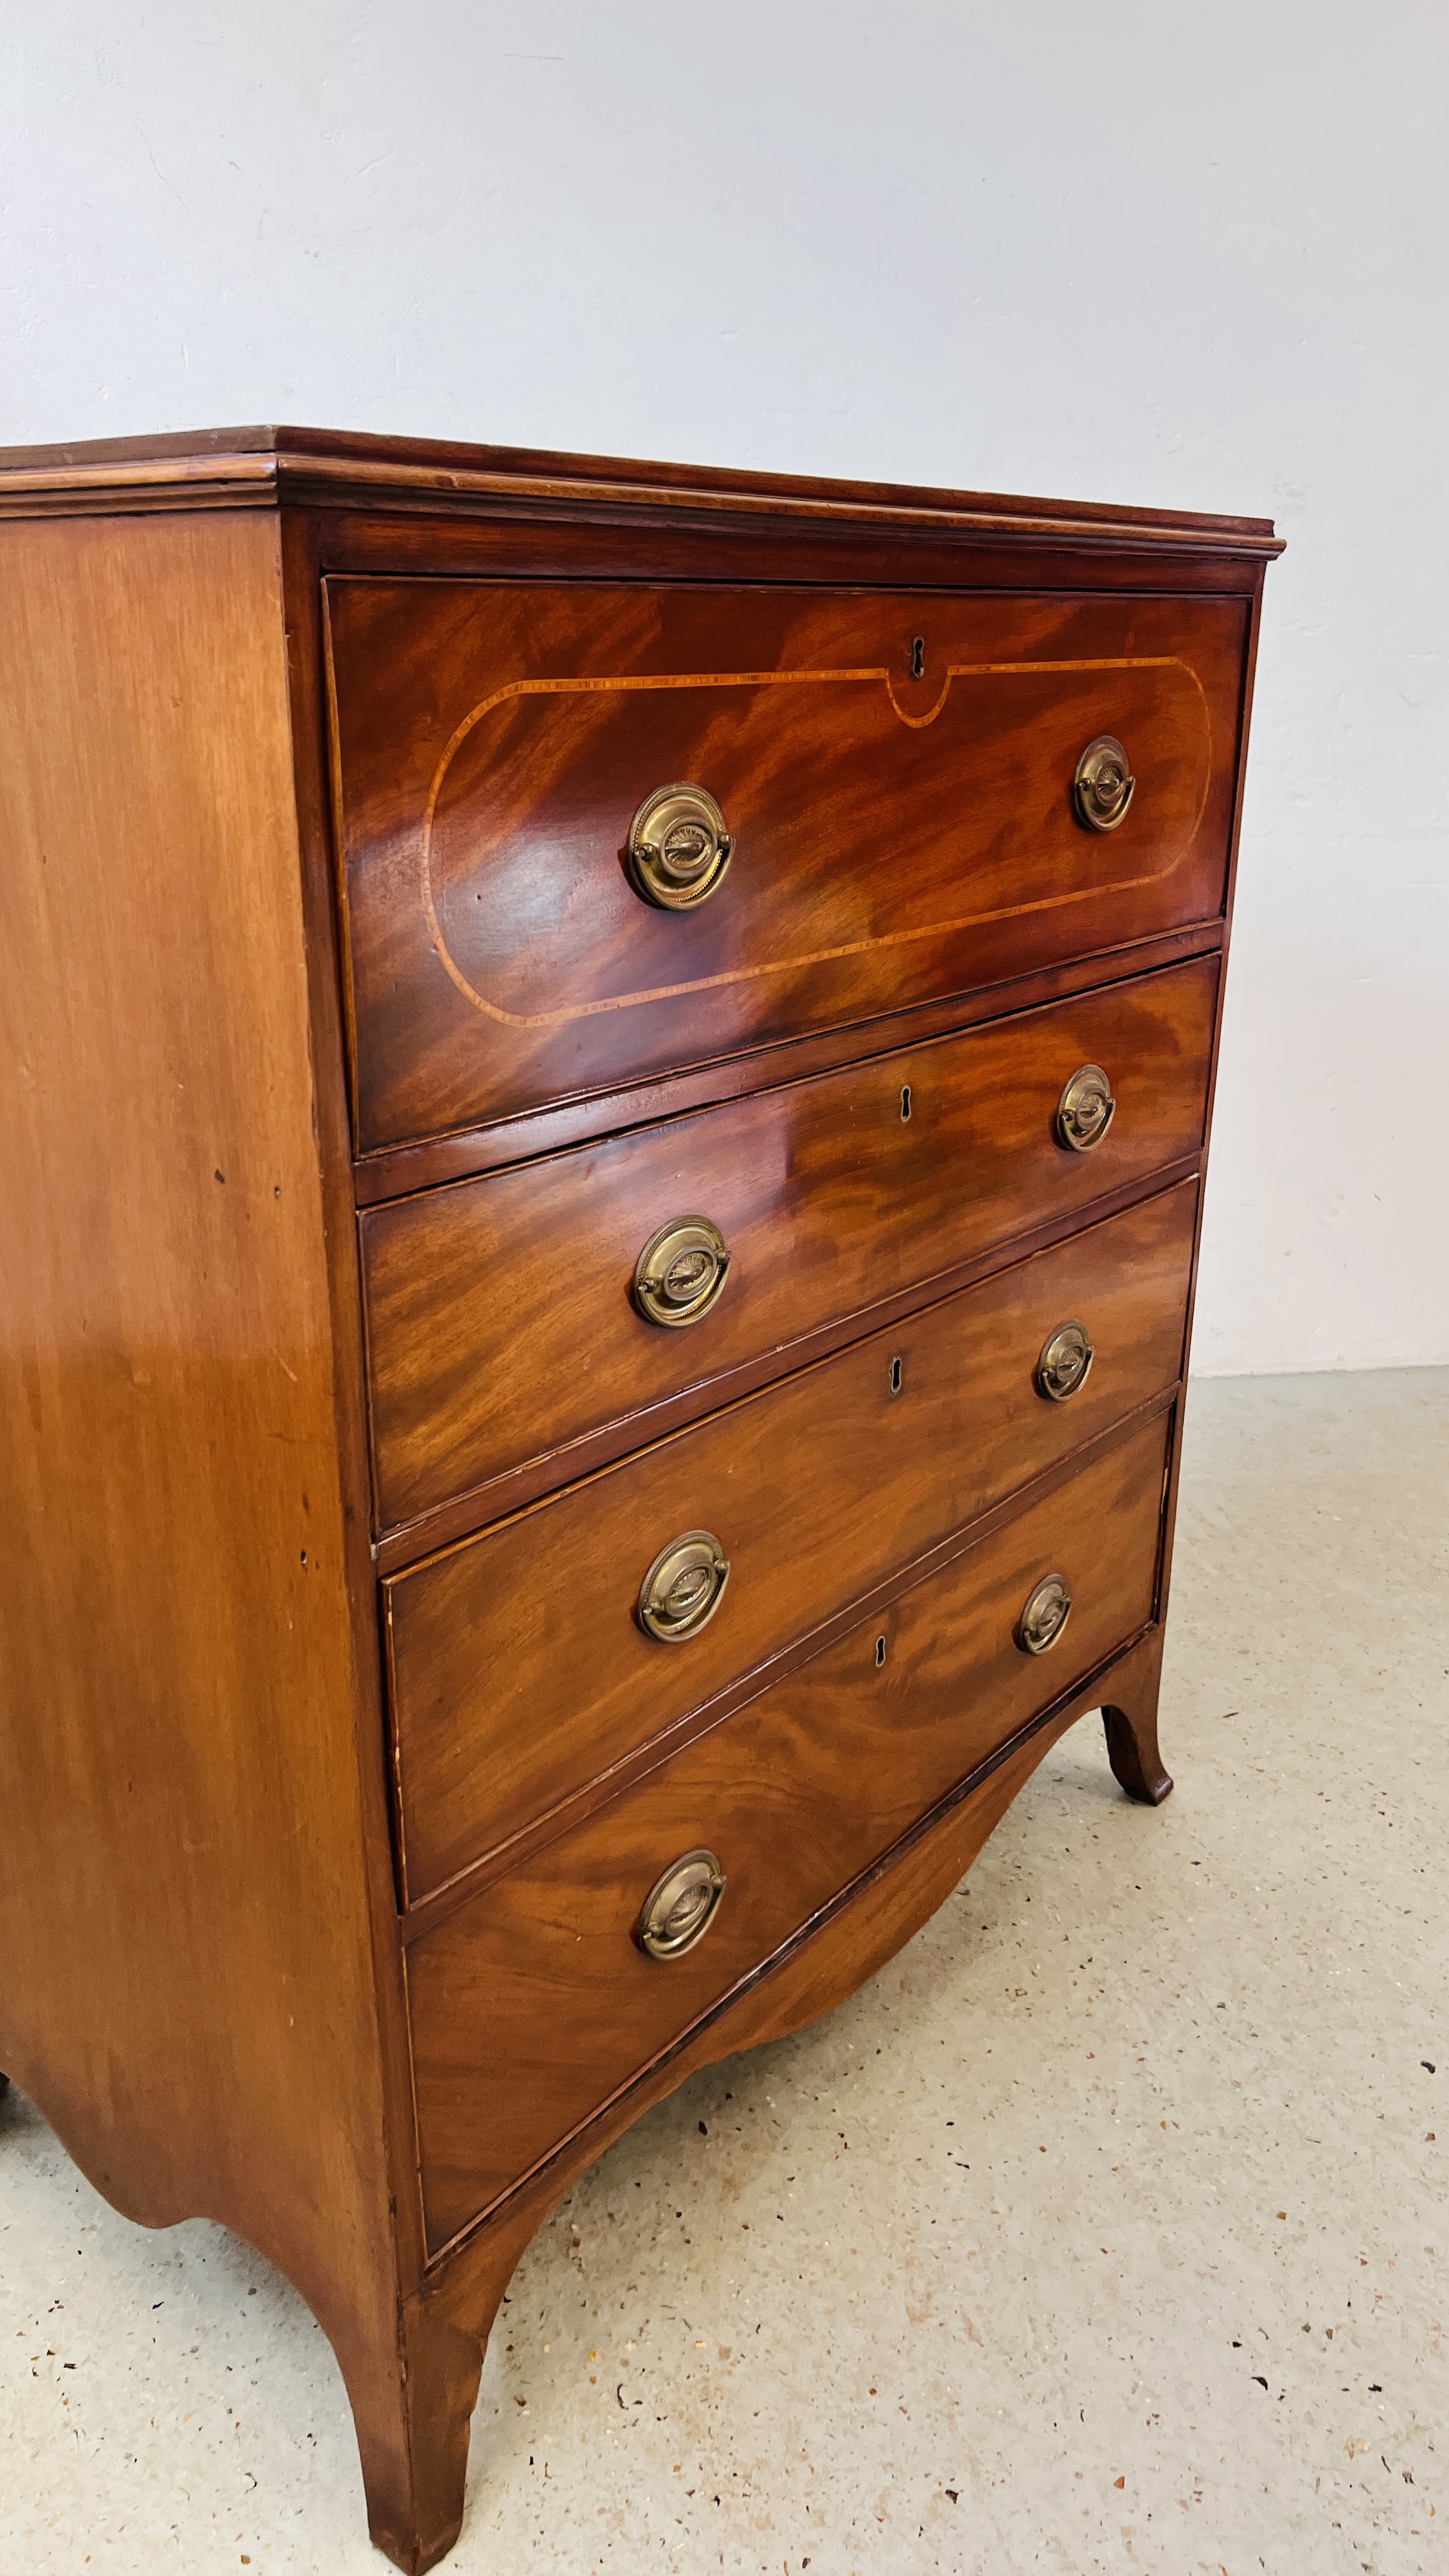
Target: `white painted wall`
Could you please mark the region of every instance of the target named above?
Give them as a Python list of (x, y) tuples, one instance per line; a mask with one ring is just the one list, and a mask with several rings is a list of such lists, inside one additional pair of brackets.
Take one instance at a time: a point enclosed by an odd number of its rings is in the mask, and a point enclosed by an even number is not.
[(253, 0), (245, 13), (181, 1), (56, 0), (5, 16), (0, 111), (3, 332), (0, 437), (19, 442), (264, 418), (1273, 515), (1291, 546), (1270, 577), (1196, 1352), (1210, 1373), (1449, 1360), (1445, 1256), (1449, 819), (1449, 14), (1441, 0), (1226, 0), (1194, 9), (1161, 0), (1012, 0), (987, 7), (817, 0)]

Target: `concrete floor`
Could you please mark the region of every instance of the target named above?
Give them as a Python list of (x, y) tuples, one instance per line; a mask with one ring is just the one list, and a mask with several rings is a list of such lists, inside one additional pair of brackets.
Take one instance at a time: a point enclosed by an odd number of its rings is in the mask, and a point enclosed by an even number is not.
[[(1449, 1371), (1205, 1384), (1193, 1396), (1161, 1735), (1178, 1790), (1158, 1814), (1128, 1806), (1110, 1780), (1095, 1719), (1053, 1752), (955, 1897), (876, 1983), (815, 2030), (700, 2076), (619, 2142), (562, 2206), (523, 2262), (486, 2364), (456, 2576), (660, 2568), (876, 2576), (876, 2571), (1164, 2570), (1175, 2576), (1395, 2576), (1442, 2565), (1449, 2514), (1444, 2175), (1449, 2142), (1445, 1911)], [(330, 2350), (294, 2295), (247, 2248), (201, 2222), (153, 2237), (120, 2221), (79, 2178), (32, 2109), (12, 2095), (0, 2125), (0, 2569), (372, 2571), (349, 2419)]]

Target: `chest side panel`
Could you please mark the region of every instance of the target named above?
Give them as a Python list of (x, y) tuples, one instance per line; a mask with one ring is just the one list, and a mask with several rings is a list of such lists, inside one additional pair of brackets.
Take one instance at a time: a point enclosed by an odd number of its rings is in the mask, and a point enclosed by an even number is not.
[(164, 2222), (200, 2212), (225, 2219), (283, 2265), (341, 2339), (386, 2291), (391, 2236), (358, 1779), (353, 1640), (342, 1570), (344, 1523), (276, 519), (217, 514), (19, 524), (1, 531), (7, 612), (0, 638), (3, 1054), (17, 1077), (0, 1130), (0, 1481), (6, 1497), (6, 1580), (0, 1600), (0, 1795), (7, 1849), (0, 1885), (0, 2061), (32, 2092), (97, 2185), (131, 2213)]

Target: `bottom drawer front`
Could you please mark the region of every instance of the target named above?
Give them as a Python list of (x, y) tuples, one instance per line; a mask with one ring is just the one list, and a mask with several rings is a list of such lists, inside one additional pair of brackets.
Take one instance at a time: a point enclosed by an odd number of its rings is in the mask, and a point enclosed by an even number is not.
[[(408, 1985), (427, 2241), (434, 2254), (676, 2040), (1000, 1744), (1140, 1630), (1153, 1615), (1166, 1447), (1161, 1417), (1027, 1511), (473, 1899), (408, 1950)], [(716, 1914), (696, 1946), (663, 1961), (645, 1956), (636, 1937), (645, 1900), (677, 1858), (701, 1850), (717, 1855), (727, 1883)], [(1064, 1577), (1073, 1607), (1048, 1651), (1028, 1654), (1017, 1640), (1026, 1602), (1051, 1575)]]

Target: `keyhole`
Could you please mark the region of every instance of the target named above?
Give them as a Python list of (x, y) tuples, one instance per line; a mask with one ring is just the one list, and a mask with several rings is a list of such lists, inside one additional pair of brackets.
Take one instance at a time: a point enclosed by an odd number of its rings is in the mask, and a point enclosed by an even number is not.
[(878, 1669), (882, 1667), (886, 1659), (887, 1647), (887, 1637), (883, 1634), (877, 1637), (875, 1645), (875, 1664)]
[(913, 638), (911, 644), (910, 676), (912, 680), (919, 681), (924, 677), (925, 638), (919, 635)]
[(900, 1114), (902, 1121), (908, 1121), (912, 1114), (912, 1087), (908, 1084), (902, 1087), (901, 1096)]
[(902, 1390), (903, 1376), (903, 1360), (898, 1354), (891, 1359), (889, 1375), (889, 1386), (892, 1396), (898, 1395)]

